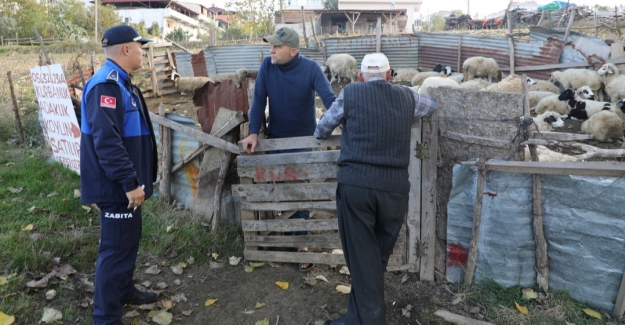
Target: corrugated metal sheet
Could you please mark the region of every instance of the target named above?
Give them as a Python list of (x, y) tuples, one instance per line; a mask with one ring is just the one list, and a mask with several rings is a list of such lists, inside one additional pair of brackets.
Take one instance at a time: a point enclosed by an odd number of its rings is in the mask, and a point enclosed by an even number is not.
[(173, 55), (174, 60), (177, 71), (182, 77), (194, 77), (193, 69), (191, 63), (191, 53), (185, 52), (174, 52)]
[[(412, 68), (416, 68), (419, 61), (419, 39), (413, 35), (402, 34), (398, 35), (381, 36), (381, 52), (388, 57), (391, 67), (395, 69)], [(322, 38), (321, 41), (325, 48), (327, 57), (339, 53), (347, 53), (353, 56), (357, 61), (359, 66), (365, 54), (376, 52), (376, 37), (373, 35), (366, 36), (331, 38)]]
[[(510, 67), (509, 41), (504, 37), (489, 37), (473, 35), (455, 34), (418, 33), (420, 49), (419, 69), (423, 71), (429, 71), (437, 64), (449, 65), (455, 70), (460, 71), (462, 66), (458, 67), (458, 45), (460, 41), (462, 46), (461, 52), (460, 65), (469, 57), (478, 56), (490, 57), (496, 60), (501, 69), (507, 71)], [(555, 64), (559, 62), (559, 58), (562, 51), (562, 42), (554, 39), (547, 41), (515, 40), (515, 67), (549, 64)], [(532, 71), (522, 72), (533, 78), (548, 79), (551, 69), (541, 71)]]
[[(530, 40), (544, 40), (552, 38), (556, 38), (560, 40), (564, 39), (565, 31), (561, 31), (539, 27), (530, 27)], [(565, 45), (559, 63), (588, 62), (587, 58), (580, 52), (570, 45)], [(570, 32), (567, 42), (576, 43), (578, 39), (583, 38), (596, 42), (601, 45), (605, 45), (604, 41), (591, 36), (575, 32)]]

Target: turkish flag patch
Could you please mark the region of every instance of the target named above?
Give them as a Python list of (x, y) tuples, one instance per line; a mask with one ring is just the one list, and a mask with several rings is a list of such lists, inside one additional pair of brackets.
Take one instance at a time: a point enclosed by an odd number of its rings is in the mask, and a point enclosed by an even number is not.
[(101, 95), (100, 103), (101, 107), (106, 107), (114, 109), (116, 108), (116, 98), (114, 97)]

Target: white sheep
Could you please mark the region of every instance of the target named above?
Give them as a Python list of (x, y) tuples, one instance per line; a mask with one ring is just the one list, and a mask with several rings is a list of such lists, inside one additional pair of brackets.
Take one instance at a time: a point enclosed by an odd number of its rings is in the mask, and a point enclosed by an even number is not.
[(331, 85), (335, 80), (340, 82), (341, 78), (349, 78), (351, 82), (358, 82), (358, 72), (359, 72), (356, 59), (352, 56), (346, 53), (338, 53), (332, 55), (327, 59), (325, 64), (325, 68), (322, 67), (323, 71), (331, 75), (330, 81)]
[(429, 88), (446, 87), (455, 87), (455, 88), (459, 87), (458, 83), (452, 79), (445, 77), (430, 77), (425, 80), (419, 89), (417, 93), (422, 94), (429, 95)]
[(182, 92), (188, 92), (192, 93), (196, 89), (203, 87), (207, 83), (215, 83), (215, 81), (210, 78), (206, 77), (181, 77), (177, 72), (172, 72), (170, 79), (174, 82), (175, 87)]
[[(575, 161), (579, 160), (576, 157), (564, 154), (551, 150), (546, 147), (541, 145), (537, 145), (536, 148), (538, 157), (538, 161), (545, 162), (550, 162), (571, 161)], [(531, 161), (531, 156), (529, 150), (526, 145), (524, 149), (525, 155), (524, 161)]]
[(550, 96), (554, 95), (554, 93), (547, 91), (529, 91), (528, 93), (529, 103), (529, 107), (533, 107), (536, 106), (539, 101), (544, 98)]
[(606, 63), (596, 72), (604, 79), (605, 85), (605, 90), (611, 101), (614, 102), (620, 99), (625, 97), (625, 75), (621, 75), (618, 67), (612, 63)]
[(538, 131), (541, 132), (552, 131), (554, 127), (557, 128), (564, 126), (564, 122), (561, 118), (561, 116), (559, 113), (551, 111), (547, 111), (537, 116), (532, 118), (535, 125)]
[(484, 79), (478, 78), (477, 79), (473, 79), (468, 81), (465, 81), (459, 84), (459, 87), (465, 89), (477, 90), (481, 90), (491, 85), (491, 82), (488, 81)]
[(419, 73), (419, 71), (415, 69), (400, 69), (395, 71), (396, 75), (391, 79), (392, 84), (393, 83), (409, 84), (415, 75)]
[(562, 71), (556, 71), (552, 72), (549, 81), (555, 84), (560, 83), (564, 89), (571, 88), (577, 89), (583, 86), (589, 86), (599, 100), (603, 100), (603, 95), (604, 85), (598, 72), (586, 69), (569, 69)]
[(412, 79), (410, 80), (410, 84), (413, 86), (421, 86), (426, 78), (435, 77), (445, 76), (445, 72), (444, 71), (440, 72), (431, 71), (427, 71), (425, 72), (420, 72), (414, 75)]
[(571, 118), (581, 120), (587, 120), (591, 116), (603, 110), (613, 110), (613, 105), (608, 102), (603, 102), (585, 99), (576, 98), (576, 94), (571, 87), (558, 96), (558, 100), (565, 101), (568, 107), (569, 111), (567, 118)]
[(602, 142), (614, 142), (622, 138), (623, 138), (624, 126), (624, 122), (615, 112), (608, 110), (603, 110), (590, 116), (587, 120), (582, 123), (581, 128), (582, 133), (593, 135), (594, 140)]
[(468, 58), (464, 61), (463, 66), (464, 80), (467, 81), (474, 79), (476, 77), (486, 77), (490, 82), (493, 78), (501, 82), (501, 72), (497, 63), (493, 58), (488, 58), (480, 56), (477, 56)]
[[(522, 92), (522, 80), (521, 82), (522, 76), (513, 75), (508, 77), (507, 77), (499, 82), (491, 85), (485, 88), (484, 90), (489, 91), (505, 92), (518, 93)], [(526, 81), (529, 86), (536, 82), (531, 78), (527, 77)]]
[(534, 84), (529, 87), (529, 91), (533, 91), (550, 92), (553, 94), (557, 94), (561, 93), (562, 90), (552, 83), (548, 81), (535, 79), (536, 83), (537, 84)]
[(236, 88), (241, 88), (242, 81), (246, 78), (249, 72), (246, 68), (241, 68), (237, 70), (236, 69), (235, 73), (229, 74), (217, 74), (210, 77), (217, 83), (218, 82), (219, 82), (230, 79), (236, 84)]
[(459, 84), (464, 81), (464, 74), (462, 73), (455, 72), (448, 75), (448, 78), (452, 79), (455, 81)]
[(576, 90), (568, 89), (564, 91), (559, 95), (555, 94), (545, 97), (538, 102), (535, 107), (531, 108), (535, 113), (540, 114), (544, 113), (546, 111), (552, 111), (557, 112), (562, 115), (569, 114), (570, 108), (567, 104), (567, 100), (561, 100), (560, 97), (564, 94), (570, 92), (573, 94), (574, 98), (581, 99), (589, 99), (594, 98), (594, 94), (591, 89), (587, 86), (583, 86)]

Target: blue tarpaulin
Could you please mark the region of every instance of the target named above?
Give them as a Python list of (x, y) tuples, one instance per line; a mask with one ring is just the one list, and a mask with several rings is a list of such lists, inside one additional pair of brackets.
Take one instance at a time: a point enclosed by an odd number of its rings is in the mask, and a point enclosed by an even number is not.
[(558, 9), (566, 7), (568, 3), (569, 8), (570, 7), (575, 7), (576, 5), (577, 4), (567, 2), (565, 1), (554, 1), (550, 3), (536, 8), (539, 10), (551, 11), (558, 10)]

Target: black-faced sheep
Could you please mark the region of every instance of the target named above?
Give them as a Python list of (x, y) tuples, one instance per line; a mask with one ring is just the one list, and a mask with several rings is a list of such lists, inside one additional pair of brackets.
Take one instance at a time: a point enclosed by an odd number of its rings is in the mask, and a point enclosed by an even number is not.
[(615, 112), (608, 110), (602, 110), (590, 116), (587, 120), (582, 123), (581, 128), (582, 133), (593, 135), (594, 140), (602, 142), (614, 142), (622, 138), (623, 138), (624, 126), (624, 122)]
[[(512, 75), (495, 84), (493, 84), (485, 88), (484, 90), (489, 91), (505, 92), (518, 93), (522, 92), (522, 80), (521, 82), (522, 77), (517, 75)], [(527, 77), (526, 81), (529, 86), (536, 82), (531, 78)]]
[(612, 63), (606, 63), (596, 72), (605, 80), (605, 90), (611, 101), (614, 102), (620, 99), (625, 97), (625, 75), (621, 75), (618, 67)]
[(177, 72), (172, 72), (171, 79), (174, 83), (175, 87), (182, 92), (187, 92), (192, 93), (196, 89), (203, 87), (207, 83), (216, 83), (213, 79), (206, 77), (181, 77)]
[(536, 84), (530, 86), (529, 91), (551, 92), (553, 94), (560, 94), (563, 89), (558, 88), (557, 86), (552, 83), (548, 81), (535, 79), (536, 83)]
[(480, 56), (470, 57), (464, 61), (463, 66), (464, 80), (467, 81), (471, 80), (476, 77), (482, 77), (486, 78), (490, 81), (493, 79), (497, 79), (497, 81), (502, 81), (501, 72), (497, 63), (494, 59)]
[(539, 101), (533, 109), (535, 113), (540, 114), (544, 113), (546, 111), (552, 111), (557, 112), (562, 115), (569, 114), (571, 108), (567, 104), (567, 100), (560, 100), (559, 97), (565, 95), (562, 97), (570, 97), (563, 94), (570, 92), (573, 94), (574, 98), (581, 99), (590, 99), (594, 98), (594, 94), (591, 89), (587, 86), (583, 86), (576, 90), (568, 89), (564, 91), (559, 95), (555, 94), (545, 97)]
[(559, 113), (551, 111), (547, 111), (533, 118), (534, 123), (539, 132), (552, 131), (554, 127), (557, 128), (564, 126), (564, 122), (561, 118), (561, 116)]
[(417, 93), (422, 94), (429, 95), (429, 89), (439, 87), (455, 87), (455, 88), (459, 87), (458, 83), (452, 79), (445, 77), (430, 77), (425, 80), (419, 89)]
[(392, 83), (406, 84), (410, 84), (414, 76), (419, 73), (419, 71), (415, 69), (399, 69), (395, 71), (395, 75), (391, 80)]
[(549, 81), (557, 85), (559, 83), (564, 89), (571, 88), (577, 89), (583, 86), (588, 86), (593, 92), (599, 100), (603, 100), (604, 83), (602, 81), (600, 76), (596, 71), (585, 69), (569, 69), (562, 71), (556, 71), (552, 72)]
[(331, 85), (335, 80), (340, 82), (342, 78), (349, 78), (351, 82), (358, 82), (358, 72), (359, 72), (356, 59), (352, 56), (346, 53), (339, 53), (331, 55), (326, 61), (325, 66), (321, 68), (331, 76), (330, 81)]
[(572, 88), (566, 89), (566, 91), (559, 95), (558, 99), (562, 101), (566, 101), (567, 105), (569, 109), (568, 117), (581, 120), (586, 120), (591, 116), (603, 110), (612, 110), (612, 105), (608, 102), (603, 102), (576, 98), (575, 92)]
[(465, 89), (477, 90), (481, 90), (491, 85), (492, 83), (484, 79), (478, 78), (477, 79), (473, 79), (468, 81), (465, 81), (459, 84), (459, 87)]

